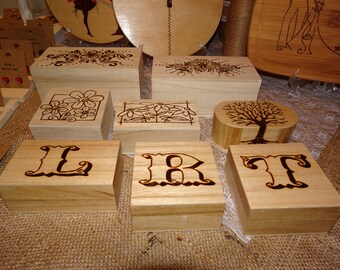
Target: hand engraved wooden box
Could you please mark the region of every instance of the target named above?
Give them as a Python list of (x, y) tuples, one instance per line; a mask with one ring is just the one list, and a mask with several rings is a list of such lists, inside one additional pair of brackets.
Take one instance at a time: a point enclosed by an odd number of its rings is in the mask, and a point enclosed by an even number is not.
[(231, 189), (233, 198), (235, 202), (243, 233), (249, 235), (305, 233), (328, 232), (336, 222), (340, 214), (340, 198), (337, 192), (304, 145), (300, 143), (284, 144), (244, 145), (230, 145), (226, 169), (227, 181)]
[(153, 60), (152, 79), (152, 98), (160, 100), (164, 100), (176, 96), (176, 98), (185, 99), (196, 101), (200, 115), (212, 116), (216, 105), (224, 100), (256, 100), (261, 84), (261, 79), (257, 72), (247, 57), (233, 57), (191, 56), (155, 56)]
[(113, 120), (113, 108), (109, 90), (105, 89), (101, 89), (91, 90), (93, 89), (82, 90), (70, 89), (62, 90), (51, 90), (47, 95), (29, 124), (30, 131), (35, 139), (70, 139), (77, 140), (86, 139), (93, 140), (108, 139)]
[(82, 90), (91, 89), (111, 89), (112, 104), (121, 99), (139, 99), (141, 86), (143, 85), (143, 61), (141, 48), (93, 47), (50, 47), (31, 65), (30, 69), (40, 97), (43, 101), (48, 91), (70, 88), (76, 88)]
[(183, 101), (178, 101), (174, 102), (166, 101), (144, 100), (138, 101), (127, 101), (118, 103), (115, 107), (114, 139), (121, 141), (123, 153), (133, 153), (135, 149), (135, 142), (170, 141), (199, 141), (200, 137), (200, 126), (195, 102)]
[(219, 178), (217, 172), (216, 166), (210, 143), (201, 141), (197, 142), (150, 142), (136, 143), (132, 185), (131, 202), (132, 225), (134, 231), (186, 230), (197, 229), (212, 229), (220, 227), (224, 210), (225, 202), (224, 196)]
[(297, 122), (297, 116), (291, 109), (284, 105), (267, 101), (225, 101), (220, 103), (215, 107), (213, 120), (212, 137), (215, 143), (223, 148), (227, 149), (230, 144), (254, 144), (277, 143), (282, 143), (287, 142)]
[(56, 211), (115, 211), (119, 202), (119, 198), (121, 182), (121, 175), (123, 168), (120, 152), (120, 141), (102, 141), (42, 140), (25, 140), (18, 149), (0, 177), (0, 194), (11, 211), (25, 212)]

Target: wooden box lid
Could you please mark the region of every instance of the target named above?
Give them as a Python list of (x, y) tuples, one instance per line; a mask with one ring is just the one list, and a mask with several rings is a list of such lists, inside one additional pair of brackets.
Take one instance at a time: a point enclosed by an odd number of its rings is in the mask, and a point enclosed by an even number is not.
[(152, 80), (174, 80), (183, 81), (188, 80), (197, 81), (235, 82), (240, 81), (244, 82), (251, 81), (261, 82), (261, 78), (247, 57), (199, 56), (155, 56), (153, 60)]
[[(217, 215), (217, 221), (214, 225), (216, 229), (220, 226), (224, 208), (225, 200), (220, 181), (218, 176), (215, 162), (210, 143), (202, 142), (150, 142), (136, 143), (132, 187), (131, 202), (132, 220), (134, 229), (139, 230), (165, 230), (203, 228), (211, 221), (206, 219), (210, 215)], [(195, 215), (199, 220), (192, 221), (190, 215)], [(156, 217), (153, 223), (148, 223), (151, 216)]]
[(50, 140), (24, 140), (0, 177), (0, 193), (11, 210), (16, 211), (80, 211), (99, 210), (115, 210), (118, 203), (120, 182), (120, 171), (122, 170), (120, 162), (120, 141), (98, 141)]
[(297, 116), (293, 110), (286, 106), (281, 104), (269, 101), (225, 101), (220, 103), (215, 107), (214, 112), (212, 135), (214, 142), (224, 148), (228, 148), (229, 144), (236, 144), (245, 143), (249, 144), (278, 143), (287, 142), (298, 120)]
[(59, 80), (80, 79), (82, 82), (87, 81), (91, 82), (96, 81), (124, 81), (139, 80), (139, 71), (142, 67), (142, 48), (94, 47), (50, 47), (31, 65), (30, 69), (34, 80), (45, 80), (50, 79)]
[(86, 139), (107, 139), (112, 124), (113, 116), (113, 108), (111, 100), (110, 91), (106, 89), (87, 90), (69, 89), (62, 89), (58, 90), (50, 90), (33, 117), (29, 124), (30, 129), (35, 139), (71, 139), (75, 140)]
[(329, 231), (336, 221), (340, 213), (340, 196), (304, 145), (300, 143), (286, 144), (244, 145), (230, 145), (228, 153), (228, 165), (226, 174), (232, 176), (231, 184), (235, 193), (233, 194), (237, 207), (243, 229), (246, 234), (305, 233)]

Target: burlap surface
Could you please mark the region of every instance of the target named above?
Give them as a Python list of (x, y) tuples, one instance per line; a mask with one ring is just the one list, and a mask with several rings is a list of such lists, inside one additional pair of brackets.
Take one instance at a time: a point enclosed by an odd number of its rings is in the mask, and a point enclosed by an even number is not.
[[(4, 201), (0, 199), (0, 269), (338, 269), (340, 265), (340, 231), (339, 220), (330, 233), (324, 234), (269, 236), (255, 237), (248, 243), (242, 242), (233, 231), (224, 225), (218, 230), (171, 232), (158, 232), (140, 233), (132, 232), (129, 206), (130, 196), (133, 158), (125, 156), (125, 170), (121, 195), (121, 204), (117, 212), (85, 213), (59, 213), (33, 214), (13, 213), (9, 211)], [(339, 191), (339, 129), (335, 132), (334, 122), (330, 123), (334, 127), (328, 128), (326, 123), (319, 123), (320, 127), (318, 131), (323, 130), (325, 141), (319, 145), (316, 137), (314, 146), (313, 142), (315, 120), (307, 113), (311, 110), (317, 112), (323, 105), (310, 108), (310, 100), (314, 103), (319, 101), (332, 111), (324, 109), (322, 114), (331, 117), (336, 124), (339, 119), (339, 95), (324, 94), (318, 95), (301, 92), (308, 100), (303, 111), (301, 105), (304, 98), (297, 98), (282, 92), (278, 85), (283, 80), (264, 76), (264, 83), (259, 96), (261, 98), (274, 99), (299, 109), (300, 116), (306, 115), (298, 126), (293, 141), (306, 141), (310, 150), (316, 149), (314, 157), (319, 157), (318, 162)], [(10, 120), (0, 132), (0, 143), (13, 145), (0, 164), (0, 174), (23, 139), (32, 139), (28, 124), (39, 104), (39, 98), (35, 90), (26, 102), (21, 104)], [(203, 129), (205, 140), (210, 128)], [(150, 82), (146, 81), (145, 88), (149, 87)]]

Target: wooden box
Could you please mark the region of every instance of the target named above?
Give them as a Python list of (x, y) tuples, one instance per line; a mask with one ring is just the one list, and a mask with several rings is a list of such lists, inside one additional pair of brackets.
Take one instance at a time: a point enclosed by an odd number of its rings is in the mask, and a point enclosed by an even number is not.
[(52, 90), (48, 93), (29, 124), (30, 131), (35, 139), (68, 139), (79, 140), (84, 139), (93, 140), (108, 139), (113, 120), (113, 108), (109, 90), (77, 90), (66, 89), (62, 90)]
[(282, 143), (287, 142), (296, 125), (298, 118), (294, 111), (284, 105), (268, 101), (225, 101), (220, 103), (215, 107), (213, 120), (212, 135), (214, 142), (223, 148), (227, 149), (229, 145), (234, 144), (243, 144), (241, 143), (251, 144)]
[(123, 153), (133, 153), (135, 149), (135, 142), (141, 142), (164, 141), (198, 141), (200, 138), (200, 126), (195, 102), (183, 101), (170, 102), (168, 101), (140, 100), (138, 101), (127, 101), (118, 103), (115, 107), (114, 139), (121, 141)]
[(285, 144), (245, 145), (230, 145), (226, 169), (227, 180), (232, 192), (233, 198), (235, 202), (243, 233), (249, 235), (283, 234), (328, 232), (336, 222), (340, 214), (340, 198), (337, 192), (304, 145), (300, 143)]
[(132, 185), (131, 204), (132, 225), (134, 231), (188, 230), (195, 229), (212, 229), (220, 227), (224, 210), (225, 202), (224, 196), (219, 178), (217, 172), (216, 166), (210, 143), (202, 141), (198, 142), (150, 142), (136, 143)]
[(31, 65), (30, 69), (40, 97), (42, 101), (50, 90), (56, 90), (68, 88), (76, 88), (81, 90), (94, 89), (107, 89), (111, 90), (112, 105), (120, 99), (139, 99), (141, 86), (143, 85), (143, 72), (142, 49), (138, 48), (97, 47), (50, 47)]
[(216, 105), (224, 100), (256, 100), (262, 80), (247, 57), (233, 57), (191, 56), (165, 56), (159, 57), (155, 56), (153, 60), (152, 81), (152, 98), (162, 100), (171, 98), (175, 96), (180, 99), (186, 99), (196, 101), (200, 115), (212, 116)]
[(67, 140), (63, 141), (51, 140), (26, 140), (20, 146), (0, 177), (0, 194), (11, 211), (26, 212), (55, 211), (115, 211), (119, 202), (120, 187), (121, 183), (122, 164), (119, 141), (77, 141)]

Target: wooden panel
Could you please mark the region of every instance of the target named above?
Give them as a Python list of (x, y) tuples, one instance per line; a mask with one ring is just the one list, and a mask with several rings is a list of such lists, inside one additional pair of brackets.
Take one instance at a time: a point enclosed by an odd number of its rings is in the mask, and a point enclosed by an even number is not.
[[(116, 97), (130, 99), (139, 99), (141, 86), (143, 85), (143, 78), (142, 73), (143, 69), (142, 48), (136, 48), (91, 47), (51, 47), (40, 57), (35, 62), (31, 67), (31, 72), (41, 99), (43, 100), (49, 90), (62, 88), (75, 87), (80, 90), (84, 90), (90, 87), (111, 89), (112, 99), (113, 104), (118, 101)], [(124, 91), (120, 90), (124, 87)]]
[[(161, 55), (190, 55), (200, 50), (210, 39), (213, 35), (219, 23), (223, 7), (223, 1), (219, 0), (212, 0), (208, 1), (204, 0), (167, 1), (149, 0), (140, 1), (128, 0), (114, 0), (113, 3), (117, 19), (125, 35), (136, 47), (143, 44), (144, 52), (152, 56)], [(168, 8), (169, 2), (171, 4)]]
[(249, 33), (248, 44), (248, 55), (256, 68), (273, 73), (290, 76), (299, 70), (298, 76), (305, 79), (322, 81), (340, 83), (340, 68), (338, 64), (340, 59), (339, 29), (340, 25), (339, 21), (340, 7), (338, 0), (316, 1), (310, 1), (300, 0), (290, 1), (258, 0), (255, 4), (253, 11)]
[(170, 141), (198, 141), (200, 137), (200, 128), (197, 109), (195, 102), (181, 101), (172, 101), (141, 100), (137, 101), (127, 101), (119, 103), (115, 106), (114, 138), (121, 141), (123, 153), (133, 153), (135, 149), (135, 142)]
[(200, 229), (220, 228), (225, 201), (210, 144), (206, 142), (144, 142), (136, 144), (132, 186), (131, 201), (131, 207), (133, 230), (140, 231), (167, 230)]
[(238, 145), (230, 145), (228, 153), (228, 165), (226, 169), (227, 178), (233, 192), (233, 197), (235, 201), (240, 219), (243, 232), (248, 235), (300, 233), (326, 232), (330, 230), (340, 215), (340, 197), (321, 169), (303, 144), (297, 143), (295, 144)]
[(175, 95), (184, 99), (195, 100), (201, 115), (213, 115), (215, 106), (223, 100), (256, 100), (262, 80), (247, 57), (223, 57), (201, 56), (180, 57), (170, 56), (164, 57), (154, 57), (152, 75), (152, 97), (155, 99), (168, 99)]
[(227, 149), (230, 144), (239, 144), (243, 143), (248, 144), (281, 143), (287, 142), (297, 122), (297, 115), (288, 107), (274, 102), (264, 101), (239, 101), (235, 102), (229, 101), (225, 101), (218, 104), (215, 108), (213, 122), (212, 135), (214, 142), (223, 148)]
[(40, 106), (29, 124), (30, 131), (35, 139), (68, 139), (79, 140), (84, 139), (93, 140), (108, 139), (113, 120), (113, 107), (111, 102), (110, 91), (101, 89), (81, 91), (77, 89), (67, 89), (66, 90), (50, 91)]
[(25, 61), (26, 66), (30, 67), (29, 66), (34, 63), (34, 56), (33, 51), (32, 42), (27, 40), (22, 40), (2, 39), (4, 40), (0, 40), (0, 48), (5, 49), (21, 49), (24, 51)]
[(62, 1), (46, 0), (47, 3), (53, 15), (57, 18), (61, 25), (67, 29), (75, 36), (86, 41), (93, 43), (108, 43), (116, 41), (122, 38), (123, 36), (120, 32), (111, 2), (107, 0), (87, 1)]
[(11, 210), (16, 211), (103, 211), (113, 211), (119, 203), (119, 196), (122, 167), (120, 151), (120, 141), (85, 141), (64, 140), (60, 141), (46, 140), (26, 140), (21, 145), (3, 172), (0, 178), (0, 193)]

